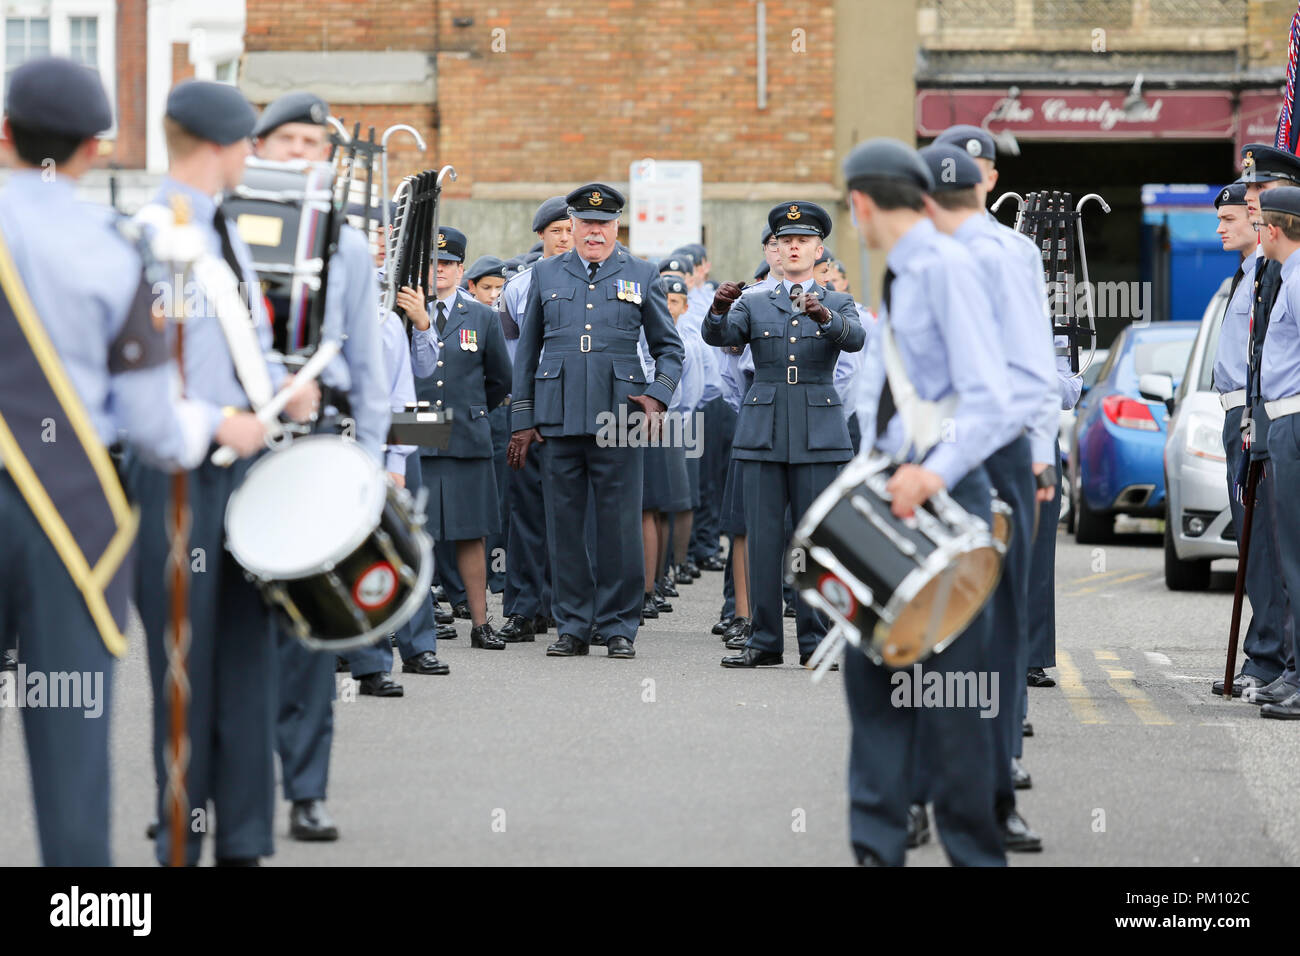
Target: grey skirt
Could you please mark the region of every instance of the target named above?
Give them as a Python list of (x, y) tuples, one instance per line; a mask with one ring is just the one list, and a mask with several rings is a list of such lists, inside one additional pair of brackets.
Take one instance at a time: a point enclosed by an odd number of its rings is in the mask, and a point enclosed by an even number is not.
[(684, 447), (659, 447), (651, 446), (644, 449), (643, 511), (652, 510), (673, 513), (692, 509)]
[(492, 458), (468, 459), (437, 456), (421, 457), (422, 480), (428, 491), (426, 531), (437, 541), (471, 540), (500, 532), (501, 525), (494, 462)]

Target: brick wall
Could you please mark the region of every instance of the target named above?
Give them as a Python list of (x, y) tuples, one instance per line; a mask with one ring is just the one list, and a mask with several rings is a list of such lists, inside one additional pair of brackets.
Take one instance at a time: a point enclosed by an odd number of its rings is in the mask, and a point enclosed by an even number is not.
[(1295, 0), (1247, 0), (1247, 53), (1248, 65), (1255, 68), (1274, 67), (1285, 69), (1288, 39), (1291, 20), (1296, 12)]
[(434, 9), (436, 0), (287, 0), (246, 0), (245, 48), (250, 52), (273, 51), (360, 50), (432, 50), (434, 46)]
[(117, 59), (116, 88), (117, 137), (111, 161), (125, 168), (143, 168), (146, 161), (146, 83), (147, 61), (146, 44), (147, 0), (118, 0), (116, 25)]
[(176, 85), (185, 80), (193, 78), (195, 73), (193, 65), (189, 59), (189, 43), (172, 43), (172, 84)]

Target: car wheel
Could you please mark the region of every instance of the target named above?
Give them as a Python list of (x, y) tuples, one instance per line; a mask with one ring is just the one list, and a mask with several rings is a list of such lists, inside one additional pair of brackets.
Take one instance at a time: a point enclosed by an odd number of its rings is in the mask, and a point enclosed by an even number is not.
[(1091, 544), (1104, 543), (1114, 539), (1114, 517), (1110, 513), (1093, 511), (1088, 504), (1080, 483), (1072, 511), (1075, 522), (1075, 541), (1080, 544)]
[(1174, 544), (1170, 521), (1166, 519), (1164, 535), (1164, 569), (1167, 588), (1174, 591), (1207, 590), (1210, 584), (1211, 564), (1210, 560), (1183, 560), (1178, 557)]

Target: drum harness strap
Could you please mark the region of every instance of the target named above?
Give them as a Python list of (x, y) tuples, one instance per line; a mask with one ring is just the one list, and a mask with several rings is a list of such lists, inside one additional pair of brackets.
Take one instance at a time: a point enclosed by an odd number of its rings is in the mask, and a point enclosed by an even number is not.
[(907, 459), (910, 450), (914, 450), (916, 461), (923, 460), (926, 454), (940, 442), (946, 422), (951, 420), (958, 404), (958, 396), (955, 392), (944, 398), (936, 401), (927, 400), (919, 396), (908, 375), (892, 331), (887, 314), (882, 314), (876, 328), (880, 334), (888, 387), (892, 393), (895, 406), (904, 430), (903, 442), (893, 459), (898, 463)]

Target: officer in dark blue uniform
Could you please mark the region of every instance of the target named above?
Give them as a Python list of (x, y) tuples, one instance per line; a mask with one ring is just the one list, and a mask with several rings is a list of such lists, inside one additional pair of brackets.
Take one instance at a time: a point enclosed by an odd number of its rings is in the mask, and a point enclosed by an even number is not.
[[(135, 520), (107, 449), (124, 434), (135, 452), (162, 468), (193, 467), (206, 452), (215, 431), (223, 440), (251, 428), (253, 449), (261, 428), (191, 402), (183, 420), (172, 404), (177, 373), (166, 335), (155, 327), (149, 310), (156, 297), (135, 246), (119, 233), (113, 211), (78, 200), (75, 183), (94, 165), (99, 145), (94, 135), (113, 125), (109, 101), (95, 72), (64, 58), (40, 58), (18, 67), (7, 79), (4, 136), (10, 173), (0, 200), (0, 432), (0, 647), (20, 638), (22, 664), (9, 676), (10, 702), (31, 702), (36, 678), (47, 678), (45, 705), (21, 708), (42, 862), (50, 866), (110, 866), (110, 744), (114, 658), (126, 654), (126, 620), (136, 566), (127, 547), (135, 535)], [(10, 827), (18, 812), (6, 809)]]
[[(873, 139), (856, 146), (843, 163), (850, 207), (865, 245), (886, 255), (881, 312), (857, 376), (857, 409), (865, 454), (874, 450), (902, 461), (887, 484), (893, 513), (904, 518), (943, 488), (969, 513), (988, 523), (991, 519), (991, 488), (982, 462), (1005, 428), (1005, 395), (1009, 378), (996, 322), (974, 258), (959, 242), (938, 232), (925, 214), (925, 194), (934, 187), (931, 172), (915, 150), (895, 140)], [(845, 685), (852, 726), (849, 774), (851, 843), (860, 864), (899, 865), (904, 861), (910, 804), (919, 776), (935, 806), (941, 838), (950, 860), (959, 865), (1005, 865), (1004, 839), (996, 817), (993, 724), (973, 705), (920, 708), (897, 706), (891, 699), (895, 673), (852, 650), (844, 660)], [(942, 652), (920, 663), (924, 675), (989, 672), (989, 616), (987, 608)], [(896, 368), (886, 374), (886, 341), (894, 341)], [(890, 379), (906, 378), (897, 404)], [(921, 402), (927, 403), (927, 414), (903, 418)], [(939, 435), (925, 424), (942, 420), (948, 420)]]
[[(609, 657), (631, 658), (641, 611), (644, 568), (640, 530), (644, 431), (657, 429), (681, 377), (684, 348), (667, 309), (665, 293), (654, 265), (631, 255), (616, 239), (625, 197), (608, 185), (593, 182), (567, 195), (576, 247), (568, 253), (535, 263), (515, 362), (510, 465), (523, 468), (530, 446), (540, 441), (548, 506), (548, 535), (552, 543), (553, 610), (560, 638), (546, 650), (549, 656), (585, 655), (594, 630), (606, 643)], [(585, 539), (571, 530), (586, 517), (589, 500), (594, 500), (595, 563), (588, 559)], [(643, 334), (655, 366), (655, 380), (648, 383), (637, 352)]]
[[(814, 202), (792, 201), (774, 207), (767, 218), (780, 247), (783, 276), (770, 292), (744, 295), (734, 282), (720, 286), (701, 330), (705, 343), (716, 346), (750, 346), (755, 365), (754, 380), (741, 405), (733, 443), (733, 457), (741, 463), (748, 542), (752, 634), (741, 654), (723, 659), (722, 666), (748, 668), (783, 663), (782, 568), (786, 539), (783, 517), (788, 507), (797, 520), (853, 453), (840, 398), (833, 385), (833, 374), (840, 352), (861, 350), (866, 336), (851, 297), (825, 289), (812, 280), (814, 264), (831, 229), (830, 215)], [(805, 662), (826, 632), (826, 623), (807, 603), (796, 602), (801, 664)]]

